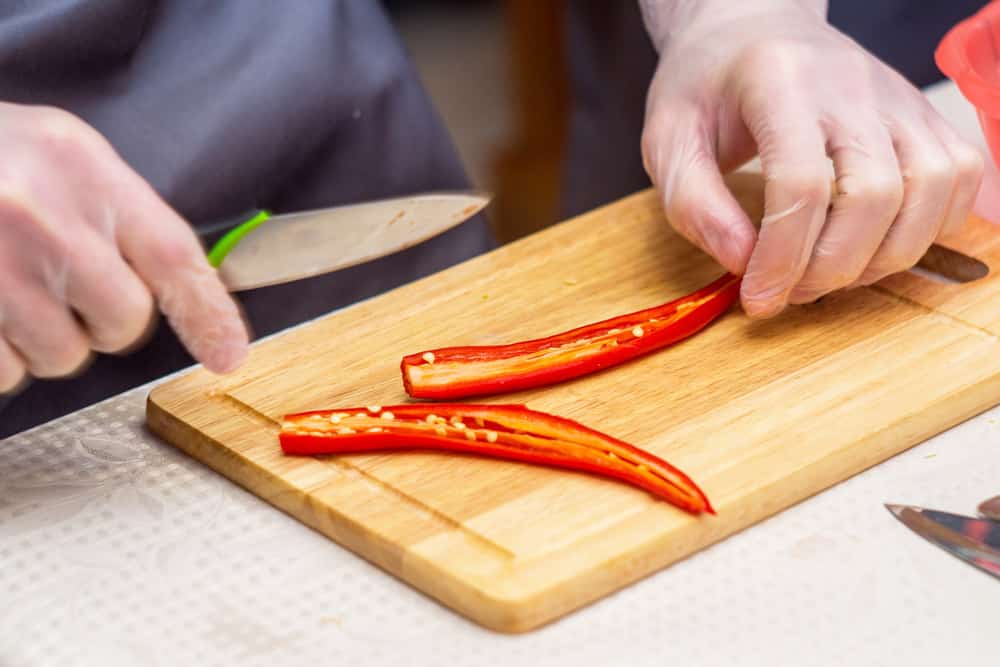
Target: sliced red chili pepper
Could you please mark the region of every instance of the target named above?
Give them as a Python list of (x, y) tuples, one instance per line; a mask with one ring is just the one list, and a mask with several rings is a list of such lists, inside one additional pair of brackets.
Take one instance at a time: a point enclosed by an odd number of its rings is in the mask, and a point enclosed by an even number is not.
[(370, 451), (427, 449), (464, 452), (585, 471), (626, 481), (692, 513), (714, 512), (710, 502), (698, 486), (682, 472), (657, 456), (573, 421), (516, 405), (434, 404), (385, 406), (304, 412), (285, 416), (279, 437), (284, 453), (305, 455), (354, 453)]
[(677, 342), (699, 331), (727, 310), (738, 299), (740, 278), (726, 274), (709, 285), (687, 296), (656, 307), (620, 316), (544, 338), (504, 345), (452, 347), (411, 354), (403, 358), (401, 365), (404, 386), (410, 397), (430, 399), (450, 399), (507, 392), (552, 384), (611, 367)]

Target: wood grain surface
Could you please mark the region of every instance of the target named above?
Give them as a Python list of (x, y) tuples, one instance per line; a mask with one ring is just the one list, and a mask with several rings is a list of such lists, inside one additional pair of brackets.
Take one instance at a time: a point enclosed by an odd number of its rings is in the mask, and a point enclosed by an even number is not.
[[(1000, 402), (1000, 284), (993, 273), (977, 282), (950, 286), (908, 273), (792, 310), (773, 320), (754, 323), (735, 309), (696, 337), (654, 355), (564, 385), (494, 398), (564, 415), (654, 452), (683, 469), (710, 495), (719, 516), (693, 517), (622, 483), (529, 465), (442, 453), (401, 453), (313, 458), (283, 457), (276, 438), (281, 415), (294, 411), (406, 401), (399, 375), (399, 359), (407, 353), (444, 345), (500, 343), (548, 334), (676, 298), (709, 282), (723, 271), (670, 229), (653, 192), (643, 192), (256, 345), (247, 364), (233, 376), (217, 377), (199, 369), (156, 388), (148, 399), (150, 429), (250, 491), (459, 612), (490, 628), (512, 633), (537, 627), (712, 544)], [(990, 223), (972, 218), (964, 235), (949, 245), (994, 266), (1000, 264), (1000, 237)], [(730, 184), (747, 209), (760, 216), (759, 180), (740, 176)]]

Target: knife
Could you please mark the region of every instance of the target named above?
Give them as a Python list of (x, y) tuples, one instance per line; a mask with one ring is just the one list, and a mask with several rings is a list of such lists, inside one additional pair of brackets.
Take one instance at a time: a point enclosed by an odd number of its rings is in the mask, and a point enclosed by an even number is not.
[(904, 505), (886, 504), (886, 508), (903, 524), (928, 541), (986, 573), (1000, 579), (1000, 522), (985, 518), (976, 518), (912, 506)]
[(208, 254), (209, 262), (217, 268), (224, 283), (230, 291), (238, 291), (293, 281), (334, 271), (379, 258), (406, 249), (435, 236), (463, 222), (483, 209), (490, 201), (490, 194), (473, 191), (422, 194), (273, 216), (267, 211), (255, 211), (232, 221), (223, 221), (198, 230), (199, 236), (212, 247)]

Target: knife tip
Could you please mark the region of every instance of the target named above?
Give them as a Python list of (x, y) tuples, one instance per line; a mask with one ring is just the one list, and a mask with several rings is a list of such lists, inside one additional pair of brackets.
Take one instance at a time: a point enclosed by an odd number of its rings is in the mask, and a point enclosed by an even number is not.
[(897, 516), (899, 516), (906, 506), (897, 504), (888, 503), (884, 503), (884, 505), (888, 511)]

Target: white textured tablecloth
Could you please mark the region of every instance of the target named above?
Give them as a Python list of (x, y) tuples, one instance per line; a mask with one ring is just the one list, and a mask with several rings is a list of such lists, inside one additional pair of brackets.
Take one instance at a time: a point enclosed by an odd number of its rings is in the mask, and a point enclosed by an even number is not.
[[(151, 665), (505, 665), (926, 665), (1000, 665), (1000, 584), (911, 534), (881, 506), (889, 500), (972, 514), (977, 501), (1000, 492), (1000, 410), (985, 414), (645, 580), (541, 630), (523, 636), (503, 636), (479, 628), (264, 503), (146, 432), (143, 423), (146, 387), (0, 442), (0, 666)], [(932, 92), (936, 104), (962, 105), (947, 85)]]

